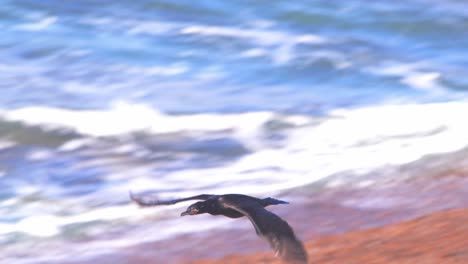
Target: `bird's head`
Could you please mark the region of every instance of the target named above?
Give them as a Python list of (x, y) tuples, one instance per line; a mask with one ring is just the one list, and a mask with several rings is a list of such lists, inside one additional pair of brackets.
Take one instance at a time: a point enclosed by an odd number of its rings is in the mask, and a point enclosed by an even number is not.
[(204, 202), (198, 202), (189, 206), (186, 211), (181, 213), (181, 216), (190, 215), (195, 215), (205, 213), (207, 212), (207, 204)]

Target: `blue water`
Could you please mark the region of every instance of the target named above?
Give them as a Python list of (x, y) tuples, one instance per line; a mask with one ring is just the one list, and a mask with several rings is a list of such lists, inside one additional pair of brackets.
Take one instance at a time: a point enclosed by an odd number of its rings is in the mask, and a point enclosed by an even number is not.
[[(340, 172), (370, 170), (388, 164), (404, 164), (434, 152), (450, 152), (468, 145), (462, 118), (468, 113), (465, 105), (468, 89), (468, 11), (463, 1), (412, 0), (408, 1), (179, 1), (65, 1), (3, 0), (0, 5), (0, 246), (6, 250), (0, 255), (9, 261), (32, 243), (40, 243), (40, 247), (24, 258), (24, 263), (36, 263), (34, 256), (48, 257), (42, 253), (61, 243), (51, 254), (60, 259), (69, 249), (67, 243), (79, 237), (94, 241), (111, 229), (121, 232), (120, 240), (133, 244), (134, 222), (149, 224), (128, 201), (127, 190), (152, 191), (168, 196), (205, 192), (241, 191), (248, 193), (270, 193), (312, 182)], [(181, 223), (168, 221), (163, 224), (169, 227)], [(147, 239), (162, 239), (172, 232), (160, 236)]]
[[(442, 75), (438, 80), (441, 89), (446, 90), (450, 99), (455, 91), (465, 90), (466, 80), (466, 11), (456, 2), (423, 1), (376, 3), (365, 1), (341, 1), (301, 3), (273, 3), (269, 1), (216, 3), (202, 1), (195, 4), (188, 1), (81, 1), (72, 3), (57, 1), (4, 1), (0, 8), (2, 34), (0, 59), (4, 68), (1, 72), (0, 84), (2, 91), (1, 106), (5, 108), (42, 105), (76, 109), (105, 108), (114, 100), (143, 102), (165, 112), (232, 112), (262, 110), (305, 112), (343, 106), (351, 106), (380, 102), (395, 98), (415, 100), (439, 100), (430, 96), (430, 91), (422, 91), (401, 82), (399, 76), (382, 76), (371, 72), (387, 64), (405, 64), (420, 63), (419, 70), (423, 72), (437, 72)], [(298, 39), (305, 36), (312, 36), (324, 39), (315, 43), (301, 43)]]

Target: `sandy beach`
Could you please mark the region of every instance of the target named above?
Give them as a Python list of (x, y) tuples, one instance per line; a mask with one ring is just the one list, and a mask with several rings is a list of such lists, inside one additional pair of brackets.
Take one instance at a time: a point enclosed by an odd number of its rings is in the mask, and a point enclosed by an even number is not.
[[(468, 168), (466, 164), (466, 149), (445, 156), (437, 155), (428, 156), (420, 161), (400, 167), (389, 172), (404, 175), (421, 175), (398, 183), (393, 183), (377, 189), (363, 189), (344, 192), (332, 192), (322, 195), (303, 208), (292, 207), (279, 213), (294, 217), (288, 218), (297, 231), (298, 235), (303, 238), (309, 255), (309, 263), (349, 264), (368, 263), (435, 263), (468, 263)], [(230, 254), (222, 258), (214, 258), (191, 262), (199, 264), (230, 263), (281, 263), (270, 251), (266, 250), (250, 254)], [(379, 201), (390, 206), (365, 206), (370, 197), (380, 197)], [(345, 206), (353, 203), (349, 201), (361, 204), (360, 209)], [(436, 166), (437, 162), (445, 159), (446, 166)]]
[[(352, 232), (341, 235), (330, 236), (306, 242), (306, 246), (309, 254), (309, 263), (347, 264), (370, 263), (429, 263), (468, 263), (468, 246), (467, 242), (468, 232), (468, 209), (457, 209), (438, 212), (411, 220), (379, 228)], [(274, 258), (271, 253), (259, 253), (248, 255), (236, 255), (228, 256), (218, 260), (206, 260), (194, 262), (198, 264), (237, 263), (283, 263), (279, 260)]]
[[(468, 263), (468, 180), (463, 150), (446, 156), (453, 164), (442, 169), (425, 168), (418, 163), (399, 168), (399, 173), (408, 173), (415, 170), (425, 178), (413, 177), (407, 180), (382, 186), (349, 190), (322, 192), (320, 196), (309, 196), (308, 201), (294, 202), (286, 206), (276, 206), (269, 209), (289, 222), (306, 246), (309, 256), (309, 263)], [(100, 256), (87, 262), (111, 263), (116, 260), (125, 263), (280, 263), (266, 243), (257, 237), (248, 219), (235, 219), (226, 228), (182, 235), (170, 239), (145, 243), (124, 249), (117, 254)], [(428, 157), (437, 161), (440, 156)], [(212, 217), (208, 215), (201, 215), (196, 218)], [(155, 227), (150, 232), (158, 232)]]

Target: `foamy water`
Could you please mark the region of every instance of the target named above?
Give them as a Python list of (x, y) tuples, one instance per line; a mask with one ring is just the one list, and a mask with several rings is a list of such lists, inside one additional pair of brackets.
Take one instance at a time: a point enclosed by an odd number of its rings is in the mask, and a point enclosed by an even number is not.
[[(362, 108), (351, 110), (334, 110), (326, 116), (317, 117), (293, 115), (289, 116), (265, 112), (222, 115), (166, 115), (141, 105), (128, 105), (105, 111), (74, 111), (49, 108), (26, 108), (9, 111), (3, 114), (7, 121), (16, 121), (50, 130), (74, 131), (81, 135), (63, 143), (55, 153), (32, 152), (29, 160), (45, 160), (61, 154), (86, 153), (95, 157), (89, 161), (85, 160), (72, 166), (83, 167), (97, 165), (106, 168), (105, 179), (124, 181), (111, 186), (109, 190), (120, 190), (124, 196), (126, 188), (136, 191), (178, 188), (176, 192), (162, 191), (159, 195), (188, 195), (200, 192), (223, 192), (269, 193), (307, 184), (342, 171), (365, 172), (382, 166), (408, 163), (428, 154), (456, 151), (468, 145), (467, 131), (468, 127), (463, 120), (468, 111), (468, 104), (461, 102), (408, 105), (396, 105)], [(138, 132), (173, 136), (173, 148), (165, 151), (177, 151), (178, 146), (183, 149), (184, 137), (203, 139), (228, 138), (248, 150), (227, 163), (199, 168), (184, 168), (153, 175), (156, 165), (147, 162), (144, 150), (145, 142), (128, 135)], [(195, 146), (194, 150), (182, 149), (180, 155), (199, 155)], [(267, 125), (275, 122), (281, 124), (281, 128), (274, 130)], [(138, 177), (127, 177), (120, 175), (133, 171)], [(112, 141), (112, 137), (119, 138), (119, 142), (110, 145), (105, 141)], [(135, 164), (122, 172), (125, 163)], [(271, 140), (272, 133), (281, 139)], [(123, 123), (122, 118), (131, 121)], [(138, 165), (138, 158), (142, 164)]]
[[(0, 88), (0, 247), (0, 263), (58, 263), (74, 254), (86, 258), (147, 241), (161, 240), (197, 230), (230, 227), (229, 219), (187, 220), (177, 217), (186, 204), (143, 210), (130, 203), (127, 191), (167, 198), (204, 193), (244, 193), (262, 196), (273, 196), (289, 189), (316, 183), (327, 188), (378, 187), (382, 168), (410, 163), (430, 154), (453, 152), (468, 145), (466, 118), (468, 114), (466, 92), (467, 83), (465, 23), (468, 13), (455, 2), (417, 1), (394, 3), (343, 1), (317, 3), (221, 2), (120, 1), (112, 4), (58, 2), (52, 5), (27, 0), (7, 1), (0, 6)], [(364, 180), (338, 180), (334, 175), (367, 175)], [(371, 202), (360, 204), (354, 200), (353, 206), (367, 207)], [(399, 175), (390, 175), (390, 181), (400, 181)], [(147, 232), (148, 227), (159, 228), (159, 232)]]
[[(199, 193), (245, 193), (262, 196), (270, 196), (283, 190), (309, 184), (335, 174), (344, 172), (362, 174), (390, 165), (406, 164), (429, 154), (453, 152), (468, 145), (468, 126), (463, 121), (468, 112), (468, 105), (464, 102), (449, 103), (414, 104), (378, 106), (347, 110), (337, 109), (324, 116), (287, 115), (264, 112), (241, 114), (167, 115), (143, 105), (120, 104), (116, 108), (105, 111), (73, 111), (54, 108), (24, 108), (2, 112), (2, 117), (10, 122), (19, 122), (29, 126), (43, 127), (47, 131), (60, 130), (79, 133), (52, 152), (33, 151), (27, 156), (30, 162), (39, 163), (65, 156), (82, 157), (60, 169), (72, 174), (94, 167), (101, 168), (99, 191), (70, 196), (65, 194), (80, 186), (66, 185), (52, 187), (53, 182), (43, 182), (39, 188), (24, 188), (19, 185), (13, 185), (17, 195), (2, 203), (3, 213), (13, 218), (19, 217), (19, 221), (3, 222), (0, 226), (0, 234), (6, 238), (20, 233), (34, 240), (43, 238), (66, 239), (68, 231), (74, 225), (82, 235), (99, 237), (109, 231), (103, 226), (112, 223), (112, 229), (125, 230), (125, 226), (159, 219), (157, 223), (164, 231), (140, 237), (127, 233), (124, 238), (109, 242), (97, 240), (87, 245), (102, 249), (89, 254), (102, 254), (118, 248), (149, 241), (164, 239), (199, 228), (197, 222), (177, 220), (178, 213), (186, 205), (178, 205), (148, 210), (140, 210), (128, 200), (128, 190), (140, 193), (148, 191), (157, 193), (158, 198), (182, 197)], [(192, 136), (198, 140), (218, 138), (229, 138), (248, 150), (232, 157), (223, 162), (192, 167), (186, 156), (206, 157), (202, 149), (182, 149)], [(145, 142), (129, 135), (141, 132), (164, 136), (171, 135), (172, 149), (144, 151)], [(160, 152), (161, 156), (166, 150), (181, 156), (174, 163), (187, 162), (179, 169), (166, 169), (150, 155)], [(17, 197), (27, 197), (32, 195), (42, 196), (44, 200), (25, 206)], [(228, 226), (229, 220), (215, 219), (206, 228), (221, 228)], [(137, 116), (144, 119), (123, 123), (119, 120), (124, 116)], [(213, 149), (212, 156), (222, 155), (239, 146), (233, 145), (217, 154)], [(366, 180), (366, 186), (379, 183), (379, 178)], [(93, 130), (101, 121), (106, 123), (105, 131), (99, 129)], [(59, 249), (55, 256), (68, 256)], [(329, 188), (340, 185), (330, 182)], [(26, 258), (24, 263), (35, 262)], [(44, 261), (52, 260), (43, 255)], [(356, 186), (364, 184), (356, 181)], [(271, 140), (272, 135), (279, 139)]]

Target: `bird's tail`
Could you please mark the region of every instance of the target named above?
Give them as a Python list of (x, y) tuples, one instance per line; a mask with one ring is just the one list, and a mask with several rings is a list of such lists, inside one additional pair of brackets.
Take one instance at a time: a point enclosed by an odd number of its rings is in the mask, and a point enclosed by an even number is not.
[(269, 197), (267, 198), (265, 198), (261, 201), (263, 202), (263, 206), (275, 205), (282, 204), (288, 204), (288, 202), (276, 199)]

